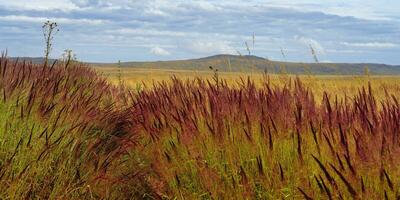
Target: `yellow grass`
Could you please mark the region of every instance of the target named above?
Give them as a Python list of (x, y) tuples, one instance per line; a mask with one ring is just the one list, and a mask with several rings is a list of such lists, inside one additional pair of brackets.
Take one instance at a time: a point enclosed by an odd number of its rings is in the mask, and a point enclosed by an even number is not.
[[(385, 90), (390, 94), (400, 97), (400, 76), (356, 76), (318, 75), (301, 75), (300, 77), (305, 85), (312, 89), (317, 99), (322, 98), (323, 91), (327, 91), (332, 95), (337, 95), (342, 97), (346, 94), (348, 96), (352, 96), (363, 86), (368, 86), (368, 82), (370, 82), (373, 90), (377, 97), (380, 98), (385, 96)], [(183, 79), (193, 79), (197, 77), (211, 79), (215, 73), (211, 71), (171, 70), (161, 69), (126, 68), (121, 68), (121, 77), (126, 86), (135, 87), (139, 84), (151, 87), (154, 82), (165, 81), (169, 82), (172, 76)], [(218, 74), (220, 78), (227, 80), (228, 84), (234, 86), (239, 83), (241, 78), (245, 78), (250, 77), (257, 84), (261, 84), (264, 77), (263, 73), (239, 72), (219, 72)], [(95, 67), (95, 69), (109, 79), (111, 83), (118, 84), (118, 78), (119, 70), (115, 67)], [(296, 77), (292, 75), (270, 75), (270, 79), (273, 85), (279, 85), (286, 83), (291, 78)]]

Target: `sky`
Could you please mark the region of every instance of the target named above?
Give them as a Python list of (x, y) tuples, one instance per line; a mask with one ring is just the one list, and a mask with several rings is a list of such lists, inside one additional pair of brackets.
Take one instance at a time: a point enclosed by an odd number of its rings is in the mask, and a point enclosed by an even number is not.
[(60, 30), (54, 37), (51, 57), (56, 58), (60, 57), (65, 49), (72, 49), (79, 60), (91, 62), (144, 61), (185, 59), (196, 58), (218, 54), (248, 54), (246, 42), (251, 54), (273, 60), (300, 62), (313, 62), (310, 45), (314, 48), (318, 57), (321, 62), (351, 62), (400, 64), (400, 0), (326, 0), (322, 1), (308, 0), (249, 0), (245, 1), (201, 0), (192, 1), (188, 0), (39, 0), (24, 1), (19, 0), (0, 0), (0, 50), (7, 50), (9, 56), (44, 56), (44, 42), (42, 26), (46, 20), (56, 21)]

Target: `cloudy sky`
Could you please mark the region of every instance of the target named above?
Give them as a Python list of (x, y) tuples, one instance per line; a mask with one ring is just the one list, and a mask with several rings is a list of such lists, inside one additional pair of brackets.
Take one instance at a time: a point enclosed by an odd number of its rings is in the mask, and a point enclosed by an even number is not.
[[(400, 0), (326, 0), (322, 1), (308, 0), (249, 0), (245, 1), (201, 0), (193, 1), (183, 0), (83, 0), (0, 0), (0, 50), (8, 49), (9, 56), (43, 56), (43, 36), (41, 26), (47, 19), (58, 22), (60, 30), (55, 37), (52, 57), (60, 57), (64, 49), (72, 49), (77, 55), (78, 59), (86, 61), (107, 62), (141, 60), (165, 60), (194, 58), (224, 53), (235, 54), (247, 54), (245, 42), (249, 45), (252, 54), (275, 60), (311, 62), (310, 44), (316, 49), (319, 59), (326, 62), (372, 62), (392, 64), (400, 64)], [(255, 37), (254, 48), (252, 43), (253, 33)]]

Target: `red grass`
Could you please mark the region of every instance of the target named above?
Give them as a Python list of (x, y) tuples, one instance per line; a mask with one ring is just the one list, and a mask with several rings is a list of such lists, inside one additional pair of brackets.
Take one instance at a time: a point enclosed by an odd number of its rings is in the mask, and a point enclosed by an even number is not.
[[(91, 69), (74, 64), (68, 67), (57, 63), (50, 67), (10, 61), (3, 56), (0, 60), (0, 86), (2, 105), (9, 110), (0, 136), (9, 139), (8, 134), (15, 134), (15, 138), (0, 156), (0, 183), (10, 187), (1, 187), (0, 197), (41, 198), (60, 196), (66, 198), (104, 198), (161, 197), (214, 198), (282, 198), (286, 196), (309, 199), (364, 198), (398, 198), (397, 190), (400, 160), (397, 155), (400, 151), (400, 106), (397, 99), (389, 94), (381, 102), (377, 102), (371, 87), (361, 88), (354, 97), (339, 98), (328, 92), (324, 93), (322, 102), (316, 102), (312, 90), (304, 86), (300, 79), (291, 80), (282, 87), (272, 87), (267, 77), (262, 87), (258, 87), (249, 79), (241, 81), (240, 87), (232, 88), (222, 79), (185, 81), (172, 77), (172, 84), (162, 83), (155, 84), (153, 88), (134, 93), (123, 87), (113, 87)], [(53, 170), (47, 171), (42, 166), (50, 164)]]

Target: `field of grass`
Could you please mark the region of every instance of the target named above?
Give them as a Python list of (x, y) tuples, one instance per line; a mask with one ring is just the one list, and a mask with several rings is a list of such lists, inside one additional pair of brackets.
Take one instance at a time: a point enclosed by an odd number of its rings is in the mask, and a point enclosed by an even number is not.
[[(352, 76), (348, 75), (299, 75), (304, 85), (312, 89), (316, 99), (322, 99), (323, 93), (326, 91), (333, 95), (344, 97), (346, 93), (349, 96), (355, 95), (360, 87), (367, 87), (369, 82), (370, 82), (377, 98), (385, 97), (386, 91), (396, 95), (400, 95), (400, 76), (366, 76), (356, 75)], [(187, 80), (185, 79), (193, 80), (197, 78), (212, 80), (214, 73), (213, 71), (173, 70), (159, 69), (125, 68), (120, 69), (116, 67), (95, 67), (96, 71), (98, 72), (108, 79), (112, 84), (119, 84), (119, 74), (124, 84), (135, 89), (139, 84), (151, 88), (153, 84), (162, 81), (171, 82), (171, 77), (174, 76), (180, 79)], [(231, 87), (235, 87), (239, 86), (243, 79), (251, 78), (257, 86), (261, 86), (266, 76), (262, 73), (242, 72), (219, 72), (218, 76), (222, 79), (226, 80)], [(269, 77), (271, 85), (277, 86), (281, 86), (288, 83), (291, 78), (293, 80), (296, 76), (292, 75), (276, 75), (271, 74)]]
[(398, 77), (376, 77), (300, 76), (249, 74), (178, 71), (106, 68), (93, 69), (74, 63), (67, 65), (61, 62), (53, 66), (36, 65), (11, 61), (2, 56), (0, 63), (0, 199), (400, 199), (400, 158), (400, 114)]

